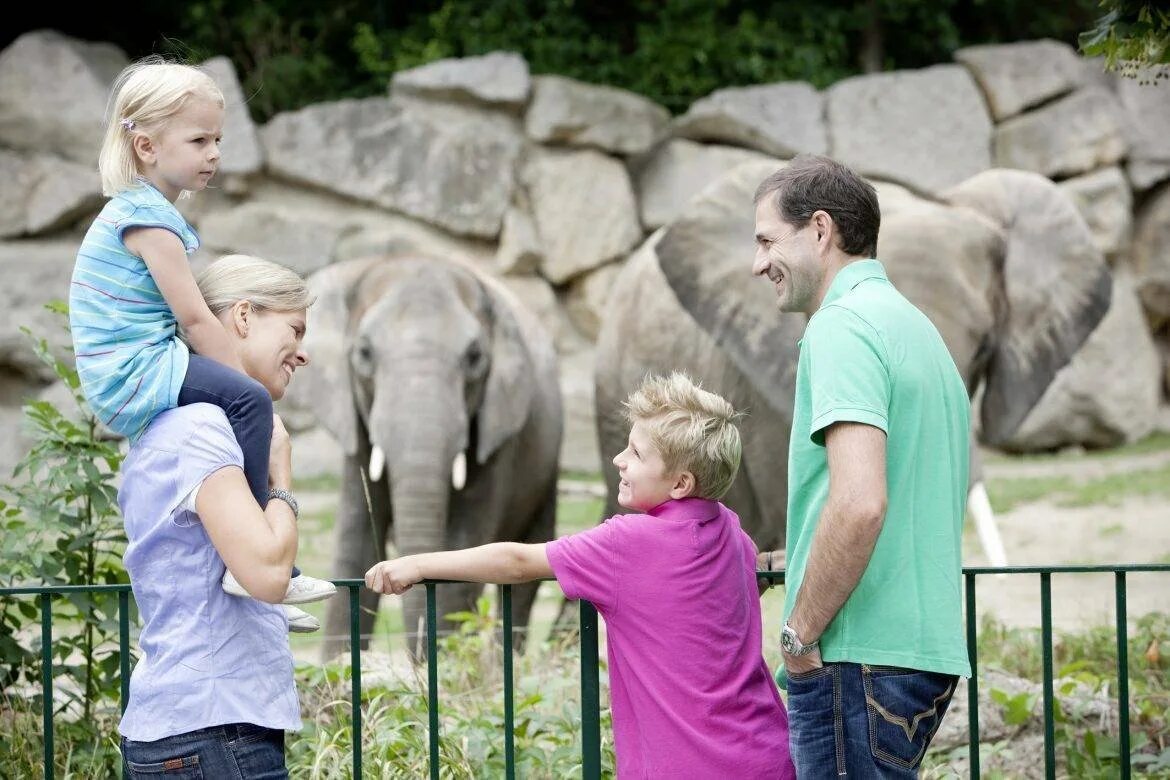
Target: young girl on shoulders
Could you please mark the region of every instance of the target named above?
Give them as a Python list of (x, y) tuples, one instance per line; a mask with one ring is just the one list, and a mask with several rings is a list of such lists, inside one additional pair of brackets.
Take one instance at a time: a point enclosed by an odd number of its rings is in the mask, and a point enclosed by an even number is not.
[[(199, 291), (187, 259), (199, 247), (199, 239), (174, 205), (177, 199), (206, 188), (218, 169), (225, 97), (211, 77), (197, 68), (152, 57), (130, 65), (116, 78), (107, 114), (107, 128), (98, 160), (104, 194), (110, 198), (85, 235), (73, 270), (69, 300), (70, 324), (81, 388), (94, 413), (108, 428), (134, 441), (158, 413), (180, 405), (208, 402), (224, 409), (241, 450), (249, 486), (262, 508), (269, 500), (268, 458), (273, 426), (273, 402), (264, 387), (249, 376)], [(296, 569), (284, 603), (293, 604), (326, 598), (336, 591), (330, 582), (298, 575)], [(249, 595), (228, 572), (222, 585), (230, 594)]]
[(595, 528), (544, 544), (497, 543), (464, 550), (421, 554), (378, 563), (366, 573), (366, 585), (377, 592), (400, 594), (422, 579), (450, 579), (512, 584), (553, 575), (568, 598), (590, 600), (606, 621), (615, 751), (618, 778), (795, 778), (789, 751), (787, 714), (762, 655), (762, 633), (755, 545), (742, 529), (736, 514), (719, 502), (733, 482), (740, 462), (741, 444), (733, 407), (722, 397), (702, 390), (677, 372), (668, 378), (648, 378), (625, 404), (631, 427), (627, 447), (613, 459), (619, 475), (618, 502), (636, 513), (613, 516)]

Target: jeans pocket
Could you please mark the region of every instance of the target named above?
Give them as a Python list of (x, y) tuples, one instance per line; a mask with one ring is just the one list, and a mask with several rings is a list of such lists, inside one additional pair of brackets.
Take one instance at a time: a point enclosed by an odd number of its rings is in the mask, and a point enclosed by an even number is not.
[(138, 763), (126, 759), (129, 778), (135, 778), (161, 777), (169, 780), (202, 780), (204, 776), (197, 755), (177, 757), (154, 763)]
[(957, 682), (956, 676), (895, 667), (862, 665), (862, 674), (865, 693), (871, 751), (875, 760), (903, 769), (917, 768), (946, 711)]

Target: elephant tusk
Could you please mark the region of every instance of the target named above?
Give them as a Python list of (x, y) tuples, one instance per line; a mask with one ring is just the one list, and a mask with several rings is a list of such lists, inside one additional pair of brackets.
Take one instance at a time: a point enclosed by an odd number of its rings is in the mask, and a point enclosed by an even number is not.
[(463, 489), (466, 483), (466, 454), (461, 451), (455, 457), (452, 463), (451, 479), (454, 490), (459, 491)]
[(372, 447), (369, 465), (369, 477), (372, 482), (377, 482), (381, 479), (385, 465), (385, 456), (384, 452), (377, 444)]
[(984, 483), (980, 480), (971, 487), (968, 498), (968, 509), (974, 520), (980, 541), (991, 566), (998, 567), (1008, 566), (1003, 543), (994, 514), (991, 507), (989, 497)]

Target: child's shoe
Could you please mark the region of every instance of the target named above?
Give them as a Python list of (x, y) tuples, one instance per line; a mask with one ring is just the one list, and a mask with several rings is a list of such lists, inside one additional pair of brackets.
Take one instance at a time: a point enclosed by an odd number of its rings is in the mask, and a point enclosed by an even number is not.
[[(301, 574), (296, 577), (291, 578), (285, 597), (281, 602), (286, 605), (291, 605), (323, 600), (332, 596), (336, 593), (336, 586), (327, 581)], [(225, 571), (222, 581), (223, 590), (231, 595), (250, 597), (250, 595), (229, 571)]]
[(296, 607), (288, 605), (284, 605), (285, 612), (288, 619), (289, 629), (289, 633), (309, 633), (314, 632), (320, 629), (320, 623), (314, 616)]

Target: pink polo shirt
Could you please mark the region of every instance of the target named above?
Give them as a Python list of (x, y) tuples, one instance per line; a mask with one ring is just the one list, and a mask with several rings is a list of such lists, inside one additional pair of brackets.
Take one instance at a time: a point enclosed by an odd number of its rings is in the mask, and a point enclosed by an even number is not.
[(613, 725), (618, 778), (794, 778), (786, 712), (762, 655), (762, 625), (755, 571), (755, 548), (735, 514), (718, 502), (692, 498), (663, 503), (645, 515), (616, 515), (591, 530), (558, 539), (546, 546), (549, 562), (566, 597), (591, 601), (606, 621)]

